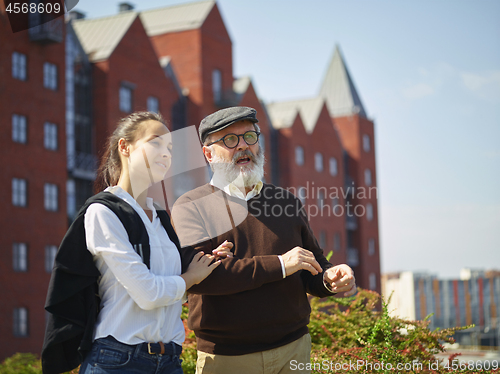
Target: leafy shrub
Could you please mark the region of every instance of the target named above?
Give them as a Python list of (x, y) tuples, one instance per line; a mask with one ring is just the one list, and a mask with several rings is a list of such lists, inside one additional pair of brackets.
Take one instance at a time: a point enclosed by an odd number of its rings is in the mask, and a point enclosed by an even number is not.
[[(467, 366), (457, 370), (452, 363), (457, 355), (451, 355), (446, 362), (439, 361), (435, 355), (445, 351), (442, 342), (454, 343), (453, 335), (455, 331), (467, 328), (471, 326), (430, 331), (428, 317), (423, 321), (409, 321), (389, 316), (387, 305), (376, 292), (359, 289), (356, 296), (349, 298), (337, 298), (333, 297), (322, 299), (312, 298), (311, 303), (312, 310), (309, 326), (312, 341), (311, 364), (312, 374), (335, 373), (403, 373), (408, 374), (478, 373), (500, 373), (500, 370), (487, 370)], [(33, 354), (17, 353), (0, 364), (0, 374), (42, 374), (39, 358)], [(183, 345), (182, 366), (185, 374), (194, 374), (196, 366), (196, 340), (193, 332), (187, 328), (186, 322), (188, 311), (187, 305), (183, 305), (182, 317), (186, 332), (186, 339)], [(79, 369), (75, 369), (69, 374), (77, 374)], [(377, 306), (381, 306), (381, 311), (377, 311)], [(402, 367), (398, 371), (398, 364)], [(449, 368), (442, 367), (447, 364)]]

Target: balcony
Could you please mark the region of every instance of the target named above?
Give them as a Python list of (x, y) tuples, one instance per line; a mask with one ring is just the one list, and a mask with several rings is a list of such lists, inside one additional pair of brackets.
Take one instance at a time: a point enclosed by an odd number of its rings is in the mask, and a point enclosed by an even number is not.
[(354, 267), (359, 265), (359, 256), (358, 249), (354, 248), (347, 248), (347, 256), (346, 260), (348, 265), (352, 267)]
[(43, 44), (54, 43), (61, 43), (63, 40), (63, 25), (64, 27), (63, 17), (59, 17), (50, 21), (44, 23), (43, 15), (35, 13), (30, 15), (30, 24), (29, 33), (30, 41), (39, 43)]
[(89, 154), (80, 152), (76, 152), (72, 157), (68, 155), (68, 168), (72, 176), (78, 178), (91, 180), (95, 180), (98, 161), (96, 156)]

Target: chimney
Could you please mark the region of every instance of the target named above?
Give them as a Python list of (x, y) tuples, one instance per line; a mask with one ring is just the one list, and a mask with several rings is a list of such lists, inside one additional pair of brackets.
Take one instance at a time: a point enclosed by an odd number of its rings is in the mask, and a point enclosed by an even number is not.
[(85, 14), (81, 12), (76, 10), (73, 10), (69, 12), (70, 18), (72, 20), (76, 20), (85, 19)]
[(124, 2), (120, 3), (119, 4), (119, 13), (130, 11), (134, 10), (134, 5), (130, 3)]

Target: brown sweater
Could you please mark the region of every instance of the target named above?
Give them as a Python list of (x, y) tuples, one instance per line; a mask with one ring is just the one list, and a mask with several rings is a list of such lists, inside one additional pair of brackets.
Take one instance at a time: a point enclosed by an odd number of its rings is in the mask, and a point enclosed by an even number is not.
[(234, 243), (234, 258), (225, 258), (207, 279), (189, 289), (189, 313), (188, 326), (193, 329), (197, 337), (198, 349), (205, 352), (226, 355), (238, 355), (267, 350), (288, 344), (306, 334), (311, 310), (306, 293), (321, 297), (332, 295), (323, 285), (322, 272), (314, 277), (309, 271), (300, 271), (284, 279), (278, 256), (298, 246), (311, 250), (324, 270), (333, 266), (327, 261), (312, 232), (300, 201), (292, 194), (281, 188), (265, 183), (261, 193), (247, 202), (227, 195), (220, 190), (207, 184), (180, 196), (172, 211), (174, 224), (182, 246), (191, 246), (208, 254), (226, 240)]

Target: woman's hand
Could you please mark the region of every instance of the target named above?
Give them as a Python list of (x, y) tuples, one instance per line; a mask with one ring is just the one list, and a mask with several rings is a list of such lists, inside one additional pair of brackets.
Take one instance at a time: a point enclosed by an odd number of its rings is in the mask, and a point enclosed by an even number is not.
[(221, 261), (222, 260), (218, 260), (212, 263), (216, 256), (210, 255), (206, 255), (202, 252), (198, 252), (193, 258), (186, 272), (180, 275), (184, 280), (186, 284), (186, 290), (195, 284), (199, 283), (207, 277), (216, 267), (220, 265)]
[(233, 253), (231, 252), (232, 246), (233, 248), (233, 243), (229, 242), (226, 240), (218, 247), (211, 252), (217, 257), (223, 258), (232, 257), (233, 257)]

